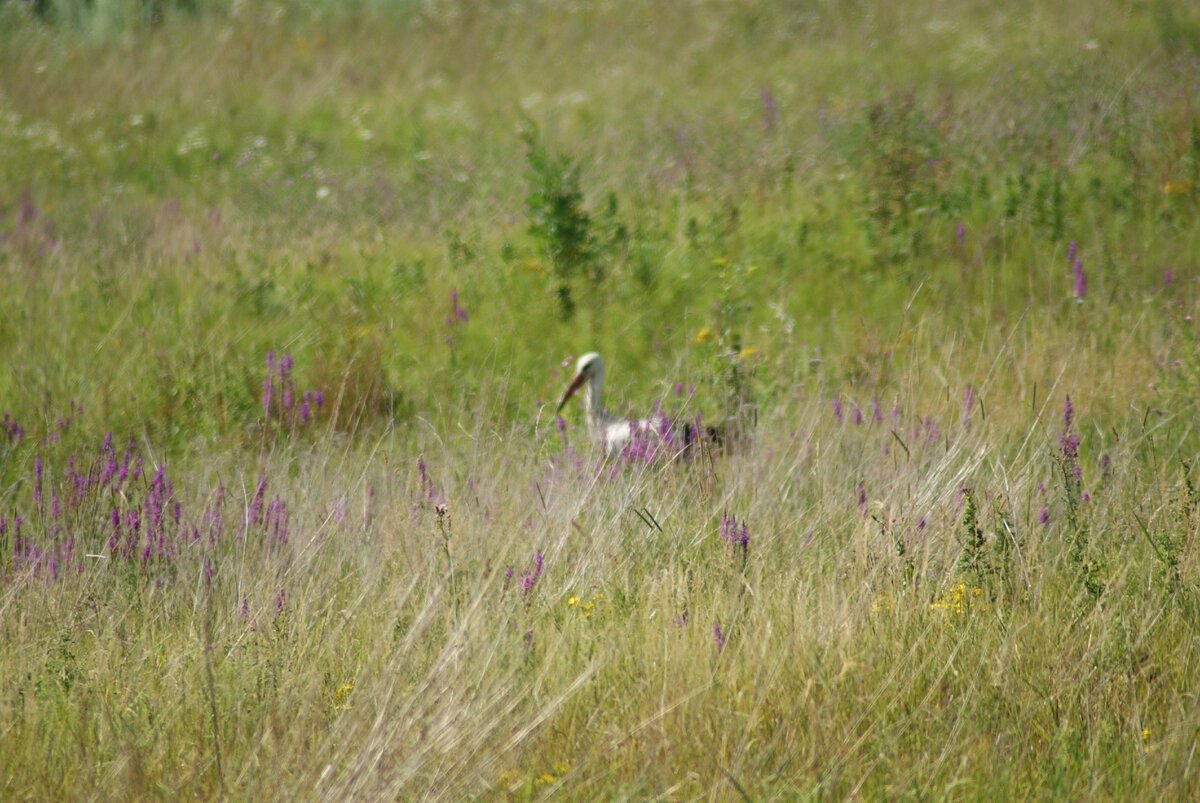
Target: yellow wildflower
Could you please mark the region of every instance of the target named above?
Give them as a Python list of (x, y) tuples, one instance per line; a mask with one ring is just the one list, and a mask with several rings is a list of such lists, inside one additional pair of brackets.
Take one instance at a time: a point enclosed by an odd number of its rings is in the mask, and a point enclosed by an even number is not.
[(567, 604), (568, 606), (573, 607), (577, 605), (579, 601), (578, 597), (574, 596), (568, 597)]
[(500, 773), (496, 783), (503, 788), (510, 789), (520, 783), (521, 777), (519, 773), (513, 770), (505, 770)]
[(754, 356), (758, 351), (758, 347), (749, 346), (742, 348), (738, 355), (738, 359), (744, 361)]
[(557, 779), (555, 775), (546, 772), (543, 772), (537, 777), (537, 781), (542, 784), (550, 784), (554, 783)]
[(335, 691), (333, 697), (333, 702), (334, 710), (345, 710), (351, 707), (348, 701), (350, 694), (354, 688), (354, 684), (349, 681), (338, 686)]
[(931, 610), (942, 610), (953, 613), (958, 616), (962, 616), (970, 598), (976, 598), (982, 596), (982, 589), (975, 587), (969, 588), (963, 583), (959, 583), (952, 587), (944, 597), (930, 604)]
[(713, 339), (713, 332), (711, 328), (706, 325), (697, 332), (693, 339), (693, 344), (700, 345), (708, 342)]
[(1193, 182), (1187, 180), (1175, 182), (1165, 182), (1162, 188), (1164, 194), (1170, 195), (1183, 194), (1188, 193), (1193, 187)]

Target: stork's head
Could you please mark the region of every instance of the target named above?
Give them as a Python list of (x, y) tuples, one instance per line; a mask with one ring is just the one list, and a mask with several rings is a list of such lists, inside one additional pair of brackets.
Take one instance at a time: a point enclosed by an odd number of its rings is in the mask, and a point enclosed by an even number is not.
[(556, 415), (561, 412), (567, 401), (582, 387), (586, 384), (591, 392), (591, 398), (598, 400), (599, 389), (603, 380), (604, 366), (603, 360), (598, 353), (592, 352), (580, 356), (576, 364), (575, 373), (564, 393), (556, 411)]

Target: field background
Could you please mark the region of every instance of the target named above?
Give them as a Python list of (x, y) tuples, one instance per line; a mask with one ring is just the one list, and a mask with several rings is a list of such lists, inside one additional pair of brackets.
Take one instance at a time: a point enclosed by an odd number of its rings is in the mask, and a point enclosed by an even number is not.
[[(806, 2), (246, 2), (0, 0), (0, 799), (770, 799), (1194, 799), (1200, 796), (1200, 583), (1197, 409), (1200, 247), (1200, 6), (1166, 0)], [(553, 418), (574, 355), (603, 353), (611, 408), (726, 425), (729, 448), (600, 457), (588, 447), (578, 404)]]

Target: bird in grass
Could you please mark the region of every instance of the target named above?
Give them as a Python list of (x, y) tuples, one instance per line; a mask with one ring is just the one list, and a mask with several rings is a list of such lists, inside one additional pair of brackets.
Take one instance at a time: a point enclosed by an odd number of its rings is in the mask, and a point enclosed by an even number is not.
[(631, 419), (611, 414), (603, 407), (602, 398), (605, 366), (600, 354), (590, 351), (578, 359), (573, 377), (565, 390), (556, 410), (556, 417), (569, 400), (582, 388), (587, 428), (590, 440), (610, 457), (637, 446), (650, 446), (652, 451), (659, 445), (674, 446), (680, 449), (689, 447), (702, 435), (712, 442), (720, 442), (716, 428), (708, 427), (701, 432), (696, 423), (688, 422), (683, 425), (682, 432), (673, 431), (670, 420), (662, 413), (640, 419)]

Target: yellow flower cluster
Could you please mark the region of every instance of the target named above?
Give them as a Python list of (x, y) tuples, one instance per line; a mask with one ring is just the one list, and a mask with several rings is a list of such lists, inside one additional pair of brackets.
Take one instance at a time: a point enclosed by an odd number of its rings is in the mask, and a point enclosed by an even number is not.
[(567, 606), (577, 610), (582, 617), (586, 619), (590, 619), (597, 605), (602, 605), (605, 599), (603, 594), (597, 594), (590, 600), (582, 600), (576, 596), (569, 597), (567, 601)]
[(335, 691), (333, 697), (333, 706), (335, 711), (346, 710), (350, 708), (349, 697), (354, 688), (354, 684), (349, 681), (338, 686)]
[(951, 612), (960, 617), (964, 612), (971, 599), (980, 597), (982, 593), (981, 589), (977, 587), (968, 588), (964, 583), (958, 583), (950, 589), (946, 595), (930, 604), (930, 609)]
[[(531, 776), (534, 786), (543, 786), (553, 784), (570, 770), (570, 762), (558, 762), (551, 768), (554, 772), (544, 771)], [(521, 773), (515, 770), (508, 769), (501, 772), (497, 779), (497, 786), (508, 791), (513, 791), (522, 785), (524, 777)]]

